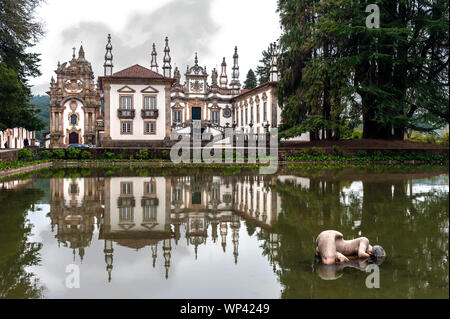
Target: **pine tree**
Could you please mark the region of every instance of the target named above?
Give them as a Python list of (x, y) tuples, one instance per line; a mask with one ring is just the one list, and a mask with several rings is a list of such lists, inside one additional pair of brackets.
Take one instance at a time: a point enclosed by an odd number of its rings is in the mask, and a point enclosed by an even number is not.
[(256, 76), (253, 70), (251, 69), (250, 69), (247, 74), (246, 80), (245, 80), (243, 89), (252, 89), (256, 87), (257, 85), (257, 81)]
[(258, 65), (256, 69), (256, 73), (258, 76), (259, 85), (260, 85), (269, 81), (270, 77), (270, 75), (271, 61), (274, 49), (272, 45), (268, 45), (270, 46), (265, 50), (262, 53), (263, 58), (259, 61), (261, 65)]
[(281, 75), (279, 101), (282, 106), (284, 122), (280, 136), (290, 136), (310, 130), (313, 139), (319, 137), (317, 133), (321, 129), (323, 137), (339, 137), (339, 129), (348, 122), (355, 123), (360, 115), (363, 119), (365, 138), (392, 138), (403, 139), (406, 128), (424, 129), (423, 122), (433, 122), (426, 129), (441, 126), (449, 120), (448, 100), (449, 74), (448, 43), (448, 1), (442, 0), (427, 2), (416, 0), (383, 0), (375, 1), (380, 7), (380, 29), (370, 29), (365, 26), (367, 1), (324, 0), (320, 1), (308, 0), (296, 2), (285, 0), (279, 0), (278, 9), (284, 31), (280, 41), (282, 49), (279, 61)]

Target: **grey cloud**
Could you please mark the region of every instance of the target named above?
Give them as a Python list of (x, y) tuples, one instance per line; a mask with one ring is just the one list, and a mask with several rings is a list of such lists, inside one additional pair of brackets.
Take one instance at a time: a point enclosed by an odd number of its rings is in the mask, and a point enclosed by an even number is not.
[(219, 29), (212, 19), (210, 14), (211, 0), (178, 0), (169, 3), (159, 8), (150, 14), (144, 14), (137, 12), (127, 18), (124, 29), (117, 32), (110, 30), (107, 25), (96, 22), (82, 22), (76, 25), (70, 26), (61, 31), (62, 44), (56, 49), (61, 62), (70, 60), (73, 51), (66, 52), (74, 45), (78, 48), (82, 41), (86, 53), (86, 57), (92, 64), (96, 76), (103, 75), (103, 66), (107, 34), (111, 33), (112, 38), (114, 61), (114, 72), (135, 64), (140, 64), (146, 67), (150, 66), (152, 43), (156, 43), (159, 72), (162, 73), (162, 62), (165, 36), (169, 36), (173, 70), (176, 64), (183, 74), (187, 65), (193, 65), (194, 53), (198, 52), (200, 61), (210, 53), (209, 43)]
[(31, 91), (32, 89), (32, 94), (39, 95), (45, 95), (46, 92), (49, 91), (50, 85), (50, 80), (46, 80), (36, 85), (32, 86)]

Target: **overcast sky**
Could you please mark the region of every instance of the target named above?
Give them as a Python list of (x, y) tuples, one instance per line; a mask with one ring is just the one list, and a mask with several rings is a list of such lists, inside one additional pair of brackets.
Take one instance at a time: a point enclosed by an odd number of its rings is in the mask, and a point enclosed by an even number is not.
[(234, 52), (234, 46), (238, 45), (241, 84), (244, 80), (249, 68), (255, 68), (261, 58), (261, 52), (280, 36), (279, 16), (276, 12), (277, 0), (132, 0), (122, 1), (100, 0), (47, 0), (37, 11), (37, 16), (44, 24), (46, 34), (32, 51), (41, 53), (41, 66), (42, 76), (31, 80), (34, 94), (43, 94), (49, 89), (49, 83), (58, 62), (63, 63), (71, 59), (73, 47), (79, 48), (82, 43), (86, 53), (86, 57), (92, 64), (96, 78), (102, 74), (107, 36), (110, 32), (112, 37), (115, 72), (135, 64), (150, 67), (152, 42), (156, 43), (159, 72), (162, 73), (162, 61), (165, 35), (169, 37), (173, 70), (176, 65), (184, 75), (187, 65), (194, 65), (194, 53), (198, 51), (199, 65), (207, 67), (208, 75), (215, 66), (219, 71), (223, 56), (228, 64), (227, 74), (231, 79), (232, 56)]

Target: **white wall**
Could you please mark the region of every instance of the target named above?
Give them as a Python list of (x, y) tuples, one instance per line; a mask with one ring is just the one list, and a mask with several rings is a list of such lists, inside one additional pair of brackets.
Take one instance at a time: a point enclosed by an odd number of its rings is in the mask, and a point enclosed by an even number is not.
[[(32, 143), (33, 132), (27, 130), (23, 128), (15, 128), (13, 129), (8, 129), (4, 131), (0, 131), (0, 148), (5, 148), (4, 146), (5, 142), (9, 142), (8, 148), (12, 148), (19, 149), (24, 148), (24, 141), (27, 137), (30, 147)], [(8, 137), (8, 131), (10, 136)]]
[[(156, 134), (148, 135), (144, 135), (144, 120), (141, 116), (141, 111), (143, 108), (143, 96), (148, 93), (142, 93), (140, 92), (149, 86), (147, 85), (127, 85), (127, 86), (136, 91), (133, 93), (117, 92), (126, 84), (112, 84), (110, 91), (110, 137), (114, 140), (162, 140), (165, 138), (166, 128), (166, 100), (165, 85), (152, 85), (152, 87), (158, 91), (157, 96), (157, 108), (159, 111), (159, 115), (156, 121)], [(117, 111), (120, 105), (120, 94), (129, 95), (133, 95), (133, 100), (134, 102), (133, 107), (135, 111), (135, 117), (133, 121), (133, 134), (120, 135), (120, 122), (121, 120), (118, 116)]]
[(120, 225), (120, 211), (118, 207), (118, 199), (121, 194), (121, 183), (132, 183), (132, 196), (134, 196), (135, 202), (135, 206), (133, 209), (134, 223), (135, 225), (127, 229), (127, 231), (148, 231), (148, 228), (142, 226), (144, 214), (144, 210), (141, 206), (141, 201), (144, 194), (144, 183), (155, 181), (156, 183), (156, 196), (159, 201), (157, 208), (157, 219), (156, 221), (157, 225), (151, 230), (158, 231), (164, 231), (166, 223), (166, 204), (165, 200), (166, 192), (171, 190), (166, 190), (166, 178), (164, 177), (145, 178), (137, 177), (122, 177), (118, 178), (110, 178), (110, 200), (109, 204), (110, 210), (110, 220), (111, 232), (124, 231), (124, 229)]
[[(80, 133), (79, 134), (81, 138), (81, 143), (79, 144), (84, 144), (84, 124), (85, 120), (84, 115), (84, 111), (82, 108), (83, 104), (79, 101), (77, 100), (68, 100), (64, 105), (64, 110), (63, 114), (62, 125), (64, 137), (64, 143), (66, 143), (66, 138), (68, 143), (68, 136), (67, 129), (71, 130), (72, 128), (73, 127), (77, 130), (81, 129)], [(70, 106), (72, 102), (73, 101), (78, 105), (73, 113), (77, 114), (78, 116), (78, 120), (77, 125), (73, 126), (73, 125), (71, 124), (69, 116), (70, 115), (72, 114), (72, 110)]]

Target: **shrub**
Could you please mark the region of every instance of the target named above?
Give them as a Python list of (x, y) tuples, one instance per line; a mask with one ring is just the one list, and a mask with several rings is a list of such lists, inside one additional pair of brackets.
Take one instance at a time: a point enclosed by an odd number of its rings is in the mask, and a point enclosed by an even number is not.
[(41, 151), (39, 155), (41, 159), (50, 159), (52, 156), (52, 152), (48, 150), (45, 150)]
[(319, 156), (317, 155), (322, 155), (324, 154), (324, 150), (322, 148), (318, 147), (315, 147), (315, 146), (311, 148), (310, 151), (311, 154), (314, 155)]
[(360, 131), (354, 131), (351, 136), (351, 139), (362, 139), (362, 132)]
[(33, 154), (30, 150), (26, 149), (21, 149), (19, 152), (19, 159), (23, 161), (29, 161), (33, 160)]
[(90, 152), (85, 150), (85, 152), (84, 150), (81, 154), (81, 158), (86, 160), (93, 159), (93, 154)]
[(144, 149), (140, 149), (136, 154), (136, 158), (140, 160), (143, 160), (148, 159), (149, 155), (148, 150)]
[(62, 149), (57, 149), (53, 150), (53, 158), (58, 159), (64, 159), (65, 157), (65, 151)]
[(66, 152), (68, 160), (69, 159), (78, 159), (79, 155), (80, 155), (81, 151), (80, 149), (72, 148), (68, 148)]
[(340, 147), (336, 145), (333, 145), (332, 149), (336, 155), (343, 156), (344, 154), (344, 150)]
[(115, 158), (115, 154), (112, 152), (106, 152), (105, 156), (106, 156), (107, 159), (111, 159)]
[(363, 158), (367, 156), (367, 152), (364, 150), (359, 150), (356, 152), (356, 156), (360, 158)]
[(162, 154), (163, 159), (170, 159), (170, 152), (167, 150), (162, 150), (161, 154)]
[(376, 151), (374, 151), (373, 156), (373, 160), (377, 161), (384, 160), (383, 152), (378, 150)]

